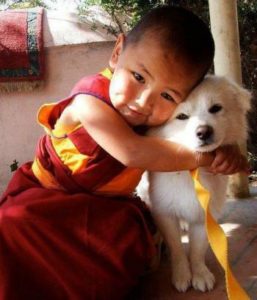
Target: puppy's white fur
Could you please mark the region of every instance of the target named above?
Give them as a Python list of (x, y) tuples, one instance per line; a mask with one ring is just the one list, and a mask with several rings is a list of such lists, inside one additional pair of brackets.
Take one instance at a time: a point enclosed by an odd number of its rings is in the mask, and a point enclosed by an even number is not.
[[(142, 199), (148, 203), (157, 224), (171, 253), (172, 277), (172, 282), (178, 291), (186, 291), (190, 285), (201, 291), (211, 290), (216, 280), (205, 264), (205, 255), (208, 245), (204, 223), (204, 213), (197, 200), (191, 176), (187, 170), (180, 172), (152, 172), (145, 174), (138, 188), (138, 192)], [(162, 126), (151, 129), (148, 134), (178, 143), (193, 150), (202, 152), (207, 151), (212, 151), (219, 146), (243, 142), (247, 137), (247, 127), (246, 114), (250, 107), (250, 93), (224, 77), (208, 76), (190, 94), (186, 100), (178, 106), (170, 119)], [(218, 218), (225, 200), (227, 181), (227, 176), (210, 174), (204, 169), (200, 167), (199, 174), (201, 182), (209, 191), (211, 196), (210, 207), (213, 217)], [(189, 251), (189, 258), (185, 254), (180, 235), (180, 220), (186, 221), (189, 225), (188, 231), (190, 244)]]

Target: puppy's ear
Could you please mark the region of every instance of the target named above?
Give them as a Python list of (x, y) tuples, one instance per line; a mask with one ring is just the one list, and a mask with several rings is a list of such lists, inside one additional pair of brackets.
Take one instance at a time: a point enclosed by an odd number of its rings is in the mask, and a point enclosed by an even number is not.
[(249, 111), (251, 108), (251, 100), (252, 94), (246, 89), (238, 85), (236, 85), (236, 96), (238, 100), (239, 104), (245, 113)]

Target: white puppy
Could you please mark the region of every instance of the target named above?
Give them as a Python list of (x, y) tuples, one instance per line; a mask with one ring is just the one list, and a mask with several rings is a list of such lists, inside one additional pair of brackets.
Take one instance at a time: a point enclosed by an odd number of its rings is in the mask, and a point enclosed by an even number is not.
[[(145, 175), (139, 186), (138, 193), (149, 205), (157, 225), (170, 251), (172, 270), (172, 282), (178, 291), (186, 291), (190, 285), (201, 291), (211, 290), (216, 280), (205, 264), (205, 255), (208, 245), (204, 222), (204, 213), (197, 200), (191, 176), (187, 170), (181, 172), (152, 172)], [(195, 88), (184, 102), (179, 105), (168, 122), (162, 126), (151, 129), (148, 134), (178, 143), (196, 151), (212, 151), (219, 146), (243, 142), (247, 137), (247, 127), (246, 114), (250, 107), (250, 93), (224, 77), (208, 76)], [(199, 173), (201, 183), (208, 189), (211, 195), (210, 207), (213, 217), (218, 218), (226, 197), (227, 176), (219, 175), (214, 175), (200, 168)], [(188, 223), (189, 245), (189, 260), (185, 252), (181, 241), (179, 220), (183, 220)], [(145, 179), (148, 174), (148, 183)]]

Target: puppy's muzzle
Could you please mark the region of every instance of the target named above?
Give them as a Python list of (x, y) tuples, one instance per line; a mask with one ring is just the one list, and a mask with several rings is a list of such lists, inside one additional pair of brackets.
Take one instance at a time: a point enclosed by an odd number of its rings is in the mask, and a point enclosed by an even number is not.
[(212, 127), (208, 125), (199, 125), (196, 130), (196, 134), (197, 138), (206, 144), (212, 142), (213, 138), (213, 136), (214, 132)]

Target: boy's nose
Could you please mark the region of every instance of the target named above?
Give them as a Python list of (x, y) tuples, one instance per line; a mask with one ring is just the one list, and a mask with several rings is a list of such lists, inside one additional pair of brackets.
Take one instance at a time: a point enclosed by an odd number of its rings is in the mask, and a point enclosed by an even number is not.
[(145, 110), (150, 110), (152, 108), (153, 104), (153, 97), (150, 91), (143, 91), (139, 96), (138, 94), (138, 98), (137, 96), (135, 103), (136, 102), (138, 106)]

